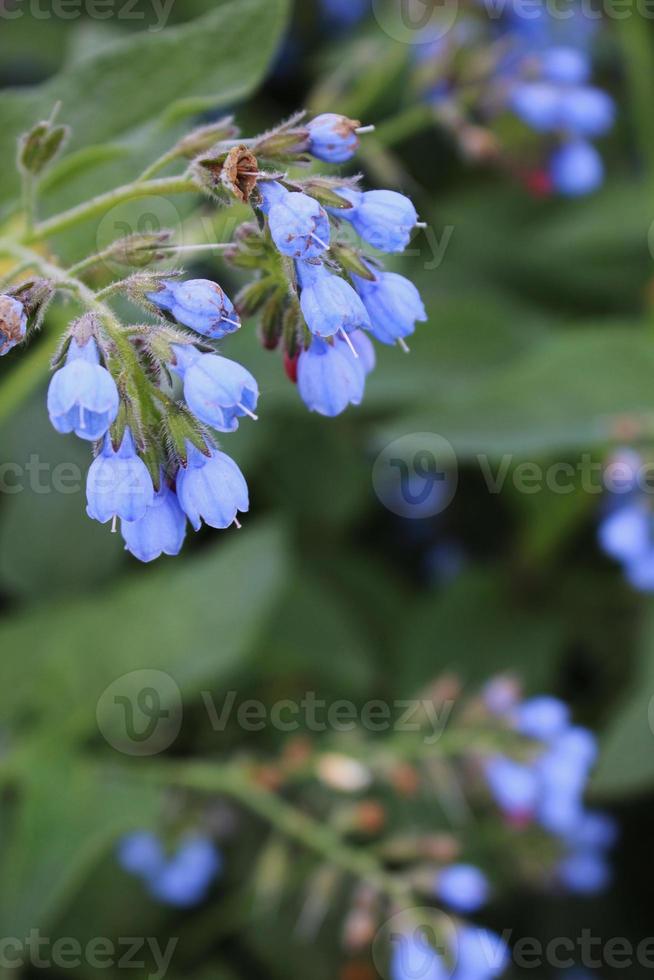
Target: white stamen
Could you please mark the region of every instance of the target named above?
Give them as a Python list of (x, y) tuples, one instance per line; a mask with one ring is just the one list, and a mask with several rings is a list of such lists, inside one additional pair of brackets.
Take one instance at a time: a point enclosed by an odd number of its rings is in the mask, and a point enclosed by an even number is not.
[(376, 131), (376, 125), (366, 125), (366, 126), (362, 126), (355, 129), (355, 132), (360, 135)]
[(242, 526), (237, 517), (235, 517), (233, 522), (237, 529), (237, 530), (241, 530)]
[(398, 345), (404, 353), (410, 353), (410, 349), (408, 345), (406, 343), (403, 338), (398, 338), (397, 343)]
[(341, 327), (340, 333), (350, 349), (354, 357), (358, 360), (359, 356), (358, 353), (352, 343), (350, 338), (345, 330)]
[(259, 417), (242, 403), (238, 403), (237, 407), (241, 409), (241, 411), (255, 421), (258, 421)]
[(223, 316), (222, 319), (225, 322), (235, 326), (239, 329), (241, 325), (240, 321), (239, 321)]
[(310, 237), (314, 239), (323, 249), (328, 250), (330, 246), (319, 238), (315, 233), (312, 233)]
[(114, 515), (112, 519), (111, 532), (113, 534), (117, 533), (117, 515)]
[(417, 222), (415, 227), (422, 229), (426, 229), (428, 227), (428, 223), (426, 222)]

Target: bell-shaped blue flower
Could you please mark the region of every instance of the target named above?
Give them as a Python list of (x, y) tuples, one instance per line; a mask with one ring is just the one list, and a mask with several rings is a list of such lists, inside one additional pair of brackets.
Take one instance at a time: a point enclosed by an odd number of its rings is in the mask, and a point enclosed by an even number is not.
[(518, 706), (514, 714), (516, 729), (524, 736), (538, 740), (549, 741), (562, 733), (568, 728), (570, 721), (570, 712), (568, 706), (559, 699), (545, 695), (528, 699)]
[(249, 497), (247, 484), (237, 464), (214, 446), (210, 446), (210, 455), (206, 456), (193, 446), (189, 445), (187, 465), (179, 470), (177, 481), (177, 495), (181, 506), (196, 531), (200, 529), (202, 522), (217, 529), (224, 529), (238, 523), (238, 513), (249, 511)]
[(92, 464), (87, 477), (87, 515), (103, 524), (115, 518), (120, 518), (124, 521), (136, 521), (144, 517), (154, 498), (154, 490), (151, 477), (145, 464), (136, 453), (130, 430), (126, 429), (119, 451), (114, 451), (110, 437), (106, 435), (102, 451)]
[(613, 99), (606, 93), (600, 89), (588, 86), (575, 88), (565, 91), (562, 95), (559, 115), (561, 128), (567, 130), (572, 136), (583, 137), (598, 137), (608, 132), (614, 124), (616, 111)]
[(376, 365), (376, 356), (374, 346), (366, 333), (362, 330), (357, 330), (347, 335), (346, 341), (338, 337), (336, 343), (346, 343), (350, 350), (353, 349), (357, 357), (357, 363), (360, 369), (363, 373), (364, 378), (373, 371)]
[(355, 287), (365, 306), (370, 318), (372, 335), (381, 343), (392, 345), (402, 341), (414, 332), (416, 323), (428, 320), (424, 305), (417, 289), (411, 281), (399, 274), (379, 271), (373, 270), (375, 279), (371, 281), (353, 275)]
[(456, 864), (445, 868), (438, 873), (436, 884), (436, 896), (453, 910), (462, 913), (473, 913), (480, 909), (487, 903), (490, 892), (490, 888), (487, 878), (480, 869), (473, 865), (463, 864)]
[(176, 361), (173, 368), (183, 379), (185, 400), (193, 413), (199, 420), (221, 432), (233, 432), (238, 428), (239, 418), (247, 416), (256, 420), (255, 411), (259, 394), (258, 386), (254, 377), (238, 363), (214, 354), (203, 354), (191, 346), (173, 345)]
[(348, 209), (329, 209), (336, 217), (349, 221), (363, 240), (376, 249), (388, 253), (398, 253), (404, 251), (410, 242), (412, 232), (418, 223), (418, 217), (415, 207), (409, 198), (397, 192), (386, 190), (378, 190), (363, 192), (342, 187), (337, 193), (353, 206)]
[(317, 201), (305, 194), (297, 192), (288, 192), (278, 181), (260, 181), (258, 186), (262, 199), (261, 208), (268, 217), (271, 235), (277, 248), (282, 254), (298, 260), (309, 260), (318, 258), (329, 248), (331, 231), (328, 214)]
[(590, 143), (581, 140), (564, 143), (551, 157), (549, 165), (550, 176), (554, 187), (558, 192), (567, 196), (580, 196), (593, 192), (601, 186), (604, 176), (604, 167), (600, 154)]
[(539, 62), (540, 74), (549, 81), (563, 85), (582, 85), (590, 78), (591, 64), (588, 53), (577, 48), (563, 45), (548, 47), (539, 56)]
[(348, 333), (362, 327), (371, 328), (370, 319), (362, 300), (352, 286), (342, 278), (329, 272), (323, 264), (317, 264), (298, 262), (296, 266), (301, 289), (300, 300), (302, 311), (308, 327), (315, 336), (325, 338), (344, 332)]
[(593, 895), (605, 891), (610, 884), (612, 877), (611, 867), (605, 855), (602, 851), (594, 849), (583, 849), (571, 853), (561, 860), (557, 869), (559, 882), (569, 891), (574, 894)]
[(47, 399), (47, 407), (51, 422), (55, 429), (62, 434), (74, 431), (77, 436), (88, 441), (95, 441), (101, 438), (115, 421), (119, 406), (119, 397), (116, 385), (110, 373), (101, 365), (97, 346), (92, 337), (81, 347), (73, 337), (70, 345), (65, 366), (55, 373), (50, 383)]
[(188, 908), (198, 904), (204, 900), (215, 877), (221, 872), (223, 864), (222, 856), (213, 843), (204, 837), (197, 836), (184, 839), (177, 851), (165, 865), (148, 883), (151, 894), (160, 901), (176, 907)]
[(179, 323), (204, 336), (214, 339), (219, 339), (238, 330), (241, 323), (232, 303), (218, 284), (210, 280), (198, 279), (179, 282), (173, 280), (165, 281), (160, 290), (148, 294), (148, 299), (160, 309), (169, 313)]
[(298, 389), (301, 397), (309, 409), (327, 417), (334, 417), (342, 413), (349, 404), (358, 405), (362, 402), (365, 388), (365, 373), (359, 360), (344, 342), (329, 343), (319, 338), (314, 338), (309, 348), (302, 352), (298, 361)]
[(128, 551), (141, 562), (148, 563), (158, 558), (163, 554), (174, 556), (179, 554), (183, 546), (186, 533), (186, 517), (180, 506), (175, 493), (167, 484), (162, 475), (161, 488), (155, 495), (151, 504), (147, 509), (143, 517), (133, 522), (121, 521), (121, 532)]
[(392, 938), (393, 945), (390, 968), (390, 976), (392, 980), (449, 980), (451, 973), (442, 957), (429, 942), (423, 930), (417, 928), (405, 934), (401, 933), (393, 933)]
[(359, 145), (359, 139), (356, 132), (359, 123), (339, 114), (326, 113), (318, 116), (308, 123), (307, 127), (310, 135), (309, 151), (314, 157), (327, 163), (339, 164), (350, 160), (357, 150)]
[(471, 925), (463, 925), (458, 928), (456, 934), (456, 970), (454, 976), (463, 980), (493, 980), (505, 972), (510, 962), (510, 953), (506, 942), (494, 932)]
[(24, 339), (27, 327), (27, 315), (22, 303), (13, 297), (2, 293), (0, 297), (0, 356), (4, 356), (14, 347)]
[(491, 792), (499, 807), (512, 822), (521, 823), (532, 819), (538, 801), (540, 788), (538, 779), (532, 768), (526, 764), (498, 755), (489, 760), (486, 766), (486, 778)]
[(512, 111), (528, 126), (538, 132), (546, 132), (554, 130), (560, 126), (561, 93), (558, 87), (548, 82), (522, 82), (516, 85), (510, 95), (509, 104)]

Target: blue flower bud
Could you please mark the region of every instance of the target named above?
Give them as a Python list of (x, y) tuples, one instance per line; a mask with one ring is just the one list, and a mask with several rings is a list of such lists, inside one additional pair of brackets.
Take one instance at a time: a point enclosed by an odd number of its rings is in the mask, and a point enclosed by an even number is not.
[(238, 363), (214, 354), (202, 354), (194, 348), (176, 345), (172, 347), (176, 358), (174, 369), (183, 379), (185, 400), (193, 413), (199, 420), (222, 432), (234, 432), (238, 427), (240, 417), (248, 416), (256, 420), (255, 411), (259, 394), (257, 382), (251, 374)]
[(591, 895), (603, 892), (610, 884), (612, 875), (610, 866), (605, 856), (601, 851), (591, 850), (580, 850), (569, 855), (560, 862), (558, 868), (558, 877), (560, 882), (566, 889), (575, 894)]
[(281, 253), (295, 259), (307, 260), (319, 258), (329, 246), (331, 232), (328, 215), (318, 202), (306, 194), (288, 191), (276, 181), (261, 181), (258, 185), (263, 200), (261, 208), (268, 216), (271, 235), (276, 246)]
[(327, 113), (318, 116), (306, 125), (310, 135), (310, 141), (309, 152), (318, 159), (328, 163), (339, 164), (350, 160), (357, 150), (359, 145), (359, 139), (356, 132), (359, 123), (344, 116), (332, 113)]
[(441, 956), (429, 942), (423, 930), (417, 928), (405, 934), (393, 934), (393, 943), (390, 975), (392, 980), (444, 980), (448, 980), (451, 974)]
[(336, 192), (353, 206), (349, 209), (329, 209), (336, 217), (349, 221), (363, 240), (373, 247), (383, 252), (396, 253), (404, 251), (410, 242), (411, 235), (418, 222), (418, 217), (415, 207), (408, 197), (393, 191), (383, 190), (363, 192), (344, 188)]
[(304, 262), (297, 262), (298, 277), (301, 288), (300, 301), (303, 314), (310, 331), (316, 336), (324, 338), (343, 332), (349, 332), (362, 327), (370, 328), (370, 318), (362, 301), (352, 286), (339, 276), (331, 274), (322, 264), (316, 265)]
[(567, 843), (576, 849), (608, 849), (614, 846), (618, 837), (618, 828), (615, 820), (607, 814), (600, 812), (584, 812), (577, 824), (568, 836)]
[(546, 49), (540, 56), (540, 73), (548, 81), (564, 85), (582, 85), (588, 80), (591, 70), (590, 60), (587, 53), (576, 48), (564, 46), (557, 46)]
[(158, 873), (165, 863), (165, 853), (160, 841), (154, 834), (148, 831), (137, 831), (122, 838), (118, 844), (117, 853), (118, 862), (125, 871), (144, 878), (148, 878)]
[(654, 547), (650, 550), (628, 561), (625, 570), (627, 580), (635, 589), (645, 592), (650, 592), (654, 591)]
[(381, 272), (374, 269), (375, 281), (353, 276), (355, 286), (370, 317), (372, 334), (381, 343), (393, 345), (413, 333), (417, 321), (423, 322), (428, 319), (424, 305), (417, 289), (411, 281), (395, 273)]
[(512, 820), (521, 821), (531, 818), (535, 812), (539, 791), (538, 780), (531, 767), (502, 756), (497, 756), (488, 761), (486, 768), (486, 778), (491, 792), (500, 809)]
[(94, 340), (90, 339), (81, 347), (73, 337), (70, 345), (65, 366), (56, 372), (50, 382), (47, 399), (47, 407), (52, 425), (60, 433), (65, 434), (74, 431), (77, 436), (88, 441), (96, 441), (106, 433), (117, 417), (119, 405), (119, 396), (114, 380), (108, 371), (100, 365), (98, 348)]
[(530, 699), (519, 705), (515, 712), (516, 729), (527, 737), (539, 740), (548, 741), (562, 733), (569, 726), (570, 714), (568, 707), (561, 700), (547, 696), (542, 696)]
[(210, 840), (200, 837), (192, 837), (183, 841), (177, 852), (156, 876), (149, 881), (149, 890), (154, 897), (167, 904), (182, 908), (188, 908), (198, 904), (204, 900), (215, 877), (221, 872), (223, 863), (221, 854)]
[(114, 451), (109, 434), (105, 438), (102, 451), (92, 464), (87, 477), (87, 515), (103, 524), (115, 518), (120, 518), (125, 521), (136, 521), (144, 517), (154, 498), (154, 490), (151, 478), (145, 463), (137, 456), (130, 430), (126, 429), (119, 451)]
[(587, 137), (597, 137), (603, 135), (611, 129), (614, 124), (616, 111), (613, 99), (606, 93), (599, 89), (591, 87), (579, 87), (565, 92), (562, 97), (559, 115), (561, 128), (568, 131), (572, 136)]
[(529, 127), (539, 132), (546, 132), (558, 128), (560, 124), (561, 94), (559, 89), (553, 85), (545, 82), (519, 83), (513, 90), (510, 97), (509, 105), (513, 112)]
[(4, 356), (14, 347), (24, 339), (27, 327), (27, 316), (23, 304), (15, 298), (3, 293), (0, 297), (0, 356)]
[(363, 399), (365, 384), (365, 370), (344, 342), (328, 343), (319, 338), (314, 338), (309, 348), (301, 353), (298, 363), (298, 389), (301, 397), (309, 409), (327, 417), (334, 417), (342, 413), (349, 404), (359, 405)]
[(480, 869), (472, 865), (458, 864), (442, 869), (437, 876), (436, 887), (436, 894), (438, 898), (455, 911), (463, 913), (473, 913), (482, 908), (488, 901), (490, 890), (487, 878)]
[(376, 365), (376, 356), (374, 346), (366, 333), (362, 330), (356, 330), (348, 335), (348, 346), (354, 349), (358, 359), (357, 363), (362, 371), (364, 378), (373, 371)]
[(588, 143), (583, 141), (567, 142), (555, 152), (550, 160), (550, 175), (554, 188), (561, 193), (568, 196), (579, 196), (593, 192), (602, 185), (604, 174), (604, 168), (602, 160), (596, 149)]
[(249, 511), (249, 497), (247, 484), (237, 464), (214, 446), (210, 446), (210, 455), (206, 456), (193, 446), (189, 445), (187, 465), (180, 469), (177, 479), (177, 495), (181, 506), (196, 531), (200, 529), (203, 521), (209, 526), (219, 529), (224, 529), (234, 524), (239, 526), (237, 514)]
[(121, 532), (128, 551), (139, 560), (145, 563), (151, 562), (164, 554), (173, 556), (180, 554), (186, 534), (186, 516), (179, 505), (176, 495), (165, 482), (162, 474), (162, 485), (143, 517), (133, 522), (121, 521)]
[(177, 322), (204, 336), (214, 339), (219, 339), (238, 330), (242, 326), (232, 303), (218, 284), (208, 280), (199, 279), (180, 282), (172, 280), (164, 282), (162, 289), (148, 294), (148, 299), (159, 308), (170, 313)]
[(510, 955), (506, 941), (492, 931), (468, 925), (457, 928), (456, 939), (456, 971), (455, 976), (461, 980), (492, 980), (500, 975), (509, 967)]
[(600, 524), (598, 535), (601, 548), (611, 557), (627, 562), (639, 558), (648, 552), (652, 546), (652, 517), (647, 508), (636, 502), (630, 502), (624, 506), (617, 508), (609, 513)]

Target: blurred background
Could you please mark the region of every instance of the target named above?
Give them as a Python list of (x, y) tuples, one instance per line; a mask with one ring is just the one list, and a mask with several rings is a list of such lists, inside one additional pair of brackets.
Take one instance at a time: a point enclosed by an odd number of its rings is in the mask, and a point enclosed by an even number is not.
[[(483, 838), (484, 871), (497, 883), (485, 922), (516, 937), (592, 936), (637, 944), (651, 935), (650, 820), (654, 774), (650, 700), (654, 692), (654, 615), (646, 576), (635, 576), (601, 547), (603, 523), (622, 503), (605, 489), (604, 469), (629, 450), (647, 462), (654, 430), (651, 193), (654, 186), (653, 53), (650, 20), (635, 10), (619, 19), (611, 5), (576, 13), (572, 38), (568, 21), (521, 29), (506, 12), (462, 4), (446, 27), (423, 0), (399, 22), (390, 2), (304, 0), (293, 9), (260, 0), (174, 0), (173, 4), (54, 5), (0, 2), (1, 207), (5, 229), (16, 221), (15, 139), (61, 99), (60, 119), (74, 127), (73, 142), (44, 182), (43, 214), (52, 214), (130, 179), (191, 126), (233, 111), (247, 134), (259, 133), (299, 109), (340, 112), (375, 126), (356, 161), (370, 185), (409, 193), (428, 226), (394, 267), (417, 283), (430, 314), (410, 342), (411, 354), (384, 347), (363, 405), (331, 421), (306, 412), (277, 355), (262, 349), (254, 326), (227, 340), (224, 350), (254, 372), (262, 391), (260, 421), (230, 437), (230, 451), (249, 478), (253, 506), (241, 532), (198, 533), (180, 558), (141, 568), (106, 529), (87, 520), (80, 480), (89, 463), (86, 446), (52, 432), (45, 409), (46, 365), (70, 311), (55, 306), (39, 341), (1, 361), (0, 456), (5, 465), (0, 508), (0, 770), (2, 774), (0, 908), (2, 937), (127, 937), (180, 938), (166, 976), (191, 980), (293, 977), (368, 979), (380, 974), (369, 944), (354, 943), (352, 915), (365, 899), (328, 860), (291, 849), (280, 832), (226, 794), (163, 788), (140, 775), (141, 752), (119, 734), (113, 694), (133, 700), (137, 728), (165, 702), (170, 727), (142, 753), (191, 774), (195, 764), (232, 761), (272, 787), (334, 735), (301, 723), (298, 731), (216, 720), (228, 694), (269, 707), (311, 693), (327, 704), (433, 697), (436, 704), (473, 697), (493, 677), (510, 674), (529, 695), (546, 692), (567, 701), (576, 721), (599, 734), (601, 752), (589, 796), (620, 823), (610, 887), (600, 894), (574, 897), (503, 872), (504, 850), (492, 821), (475, 823), (434, 772), (430, 793), (411, 793), (412, 771), (400, 768), (384, 789), (369, 792), (346, 766), (283, 794), (345, 833), (362, 854), (390, 825), (405, 844), (426, 834)], [(125, 834), (144, 829), (170, 841), (191, 824), (214, 842), (221, 865), (201, 899), (186, 907), (156, 899), (115, 855)], [(142, 231), (171, 226), (191, 243), (199, 226), (224, 239), (231, 218), (194, 200), (155, 198), (85, 224), (52, 242), (53, 255), (71, 262), (107, 244), (121, 227)], [(612, 106), (582, 103), (565, 139), (547, 119), (548, 86), (584, 83), (611, 96)], [(584, 51), (593, 77), (541, 77), (533, 64), (549, 46)], [(601, 957), (594, 968), (575, 957), (584, 974), (544, 964), (509, 976), (618, 976), (622, 969)], [(244, 279), (219, 260), (203, 257), (188, 268), (235, 294)], [(53, 976), (123, 976), (127, 966), (47, 966)], [(599, 156), (563, 162), (555, 154), (580, 142)], [(336, 742), (357, 745), (385, 738), (355, 729)], [(148, 950), (128, 976), (154, 975)], [(506, 93), (518, 58), (526, 89)], [(22, 971), (3, 963), (4, 977), (43, 973), (34, 962)], [(641, 960), (628, 974), (640, 978), (652, 967)], [(16, 493), (15, 473), (29, 474)]]

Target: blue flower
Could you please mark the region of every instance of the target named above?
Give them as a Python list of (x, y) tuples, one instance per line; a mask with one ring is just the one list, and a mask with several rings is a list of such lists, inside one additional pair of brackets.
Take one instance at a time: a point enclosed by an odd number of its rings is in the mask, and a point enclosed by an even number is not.
[(91, 465), (87, 480), (87, 515), (103, 524), (118, 517), (125, 521), (136, 521), (144, 517), (154, 498), (154, 490), (151, 478), (145, 463), (137, 456), (130, 430), (126, 429), (120, 448), (115, 453), (109, 434), (105, 438), (104, 445), (100, 454)]
[(563, 858), (558, 866), (558, 879), (566, 889), (575, 894), (590, 895), (599, 893), (605, 890), (610, 884), (612, 875), (610, 865), (604, 853), (597, 850), (581, 850), (572, 853)]
[(516, 85), (511, 94), (509, 105), (512, 110), (525, 124), (536, 131), (545, 132), (556, 129), (560, 123), (560, 114), (561, 102), (559, 90), (553, 85), (546, 82), (526, 82)]
[(476, 912), (487, 903), (490, 889), (487, 878), (480, 869), (472, 865), (458, 864), (443, 869), (439, 872), (436, 883), (436, 895), (453, 910), (463, 913), (469, 913)]
[(261, 208), (268, 217), (271, 235), (276, 246), (281, 253), (295, 259), (309, 260), (319, 258), (329, 246), (331, 232), (328, 214), (317, 201), (303, 193), (287, 191), (282, 185), (275, 181), (261, 181), (258, 185), (262, 198)]
[(27, 315), (23, 304), (15, 298), (3, 293), (0, 297), (0, 356), (4, 356), (14, 347), (24, 339), (27, 327)]
[(160, 841), (154, 834), (148, 831), (137, 831), (122, 838), (118, 846), (117, 853), (118, 861), (125, 871), (145, 878), (155, 875), (163, 866), (165, 859), (165, 853)]
[(548, 696), (541, 696), (523, 702), (517, 709), (515, 715), (516, 727), (519, 732), (527, 737), (539, 740), (548, 741), (562, 733), (569, 726), (570, 714), (568, 707), (561, 700)]
[(580, 140), (564, 143), (550, 158), (549, 169), (552, 182), (555, 189), (566, 196), (579, 196), (593, 192), (602, 185), (604, 174), (604, 166), (600, 155), (592, 145), (584, 141)]
[(314, 338), (309, 348), (301, 353), (298, 363), (298, 389), (301, 397), (309, 409), (327, 417), (334, 417), (342, 413), (349, 404), (359, 405), (363, 399), (365, 384), (365, 371), (363, 366), (344, 342), (329, 343), (319, 338)]
[(507, 943), (496, 933), (473, 926), (465, 925), (458, 928), (456, 934), (457, 939), (455, 980), (492, 980), (502, 974), (509, 967), (510, 955)]
[(492, 794), (499, 807), (512, 822), (522, 823), (531, 819), (535, 811), (539, 795), (539, 783), (536, 775), (529, 765), (516, 762), (503, 756), (495, 756), (486, 765), (486, 778)]
[(404, 251), (410, 242), (411, 235), (418, 222), (418, 217), (415, 207), (409, 198), (395, 191), (381, 190), (364, 192), (344, 188), (336, 192), (353, 206), (349, 209), (329, 209), (334, 216), (349, 221), (363, 240), (380, 251), (390, 253), (398, 253)]
[(215, 877), (221, 872), (223, 863), (221, 854), (210, 840), (202, 837), (190, 837), (183, 841), (175, 854), (156, 875), (149, 879), (148, 883), (151, 894), (160, 901), (176, 907), (185, 908), (195, 906), (204, 900)]
[(334, 27), (341, 28), (349, 28), (353, 26), (362, 19), (368, 11), (370, 0), (320, 0), (326, 20)]
[(117, 417), (119, 405), (119, 397), (116, 385), (110, 373), (100, 365), (98, 348), (94, 340), (90, 339), (82, 347), (72, 338), (65, 366), (56, 372), (50, 383), (47, 400), (47, 407), (52, 425), (60, 434), (73, 432), (81, 438), (90, 441), (96, 441), (106, 433)]
[[(358, 366), (363, 371), (364, 378), (373, 371), (376, 365), (376, 356), (374, 346), (366, 333), (362, 330), (356, 330), (347, 336), (347, 346), (354, 349), (358, 359)], [(341, 338), (337, 338), (337, 343), (341, 342), (346, 343)]]
[(198, 279), (179, 282), (172, 280), (164, 282), (160, 290), (148, 294), (148, 299), (160, 309), (169, 312), (177, 322), (204, 336), (214, 339), (219, 339), (238, 330), (242, 326), (232, 303), (218, 284), (209, 280)]
[(424, 305), (417, 289), (411, 281), (395, 273), (380, 272), (370, 267), (375, 276), (373, 281), (353, 276), (355, 286), (370, 317), (372, 335), (382, 343), (392, 345), (402, 341), (414, 332), (417, 321), (423, 322), (428, 319)]
[(332, 113), (327, 113), (318, 116), (308, 123), (307, 127), (310, 134), (310, 141), (309, 152), (318, 159), (328, 163), (339, 164), (350, 160), (357, 150), (359, 145), (359, 139), (356, 132), (359, 123), (344, 116)]
[(133, 556), (145, 563), (151, 562), (164, 554), (173, 556), (179, 554), (184, 542), (186, 531), (186, 516), (179, 505), (176, 495), (162, 477), (162, 485), (143, 517), (133, 522), (121, 521), (121, 532), (127, 548)]
[(629, 562), (640, 558), (652, 550), (652, 516), (643, 504), (636, 500), (610, 511), (600, 525), (598, 533), (600, 546), (610, 556), (624, 562)]
[(590, 58), (586, 52), (571, 46), (554, 46), (543, 51), (540, 56), (540, 72), (543, 77), (552, 82), (564, 85), (582, 85), (588, 80), (591, 70)]
[(562, 95), (559, 113), (559, 122), (561, 128), (568, 131), (572, 136), (583, 137), (597, 137), (603, 135), (611, 129), (615, 121), (615, 104), (611, 97), (606, 93), (599, 89), (591, 87), (580, 87), (568, 90)]
[(209, 447), (209, 456), (205, 455), (189, 444), (187, 466), (180, 469), (177, 479), (177, 493), (180, 505), (196, 531), (200, 529), (202, 522), (214, 528), (224, 529), (234, 524), (239, 526), (237, 514), (249, 511), (249, 497), (247, 484), (237, 464), (214, 446)]
[(331, 274), (322, 264), (317, 265), (304, 262), (297, 262), (298, 277), (301, 288), (300, 301), (303, 314), (310, 331), (316, 336), (324, 338), (340, 333), (353, 331), (361, 327), (371, 327), (370, 318), (361, 299), (352, 286), (339, 276)]
[(202, 354), (193, 347), (173, 345), (176, 361), (174, 368), (183, 379), (185, 400), (193, 413), (200, 421), (222, 432), (234, 432), (238, 427), (240, 417), (247, 416), (256, 420), (255, 411), (259, 394), (257, 383), (253, 376), (238, 363), (214, 354)]
[(392, 936), (393, 946), (391, 962), (391, 980), (446, 980), (451, 975), (444, 961), (437, 951), (430, 945), (422, 930), (416, 928), (413, 932), (405, 934), (396, 934)]

